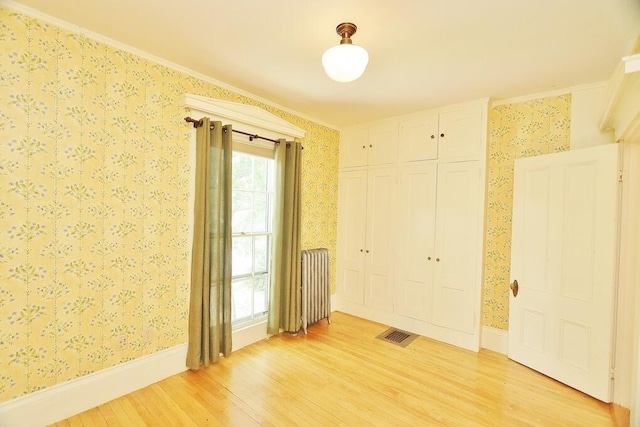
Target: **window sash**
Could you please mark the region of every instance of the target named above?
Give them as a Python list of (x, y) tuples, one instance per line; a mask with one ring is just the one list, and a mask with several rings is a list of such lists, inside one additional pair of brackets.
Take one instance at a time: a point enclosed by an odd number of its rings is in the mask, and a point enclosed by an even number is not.
[[(270, 281), (272, 230), (272, 217), (273, 189), (270, 185), (268, 191), (237, 189), (232, 190), (235, 191), (266, 195), (267, 210), (266, 227), (255, 227), (254, 222), (257, 218), (252, 218), (250, 225), (254, 230), (248, 231), (235, 230), (232, 235), (232, 245), (236, 243), (237, 239), (248, 238), (250, 242), (251, 254), (242, 261), (250, 262), (250, 268), (243, 268), (242, 272), (232, 276), (232, 313), (235, 318), (232, 322), (234, 328), (243, 328), (262, 321), (267, 317)], [(274, 146), (271, 142), (268, 148), (261, 144), (253, 144), (237, 143), (234, 139), (234, 150), (245, 154), (274, 159)], [(257, 246), (256, 239), (266, 238), (265, 246), (264, 265), (258, 265), (256, 256)], [(272, 183), (272, 172), (268, 175), (268, 180)], [(257, 228), (262, 228), (262, 230), (254, 231)]]

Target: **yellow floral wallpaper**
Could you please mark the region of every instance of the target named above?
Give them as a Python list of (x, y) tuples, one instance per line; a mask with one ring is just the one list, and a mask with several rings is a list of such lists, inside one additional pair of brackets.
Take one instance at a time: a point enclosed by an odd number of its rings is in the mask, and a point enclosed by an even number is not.
[(536, 99), (520, 103), (493, 106), (489, 113), (489, 127), (487, 177), (488, 181), (487, 194), (484, 277), (483, 296), (483, 325), (506, 330), (508, 325), (512, 204), (513, 200), (513, 173), (515, 159), (569, 150), (570, 142), (570, 119), (571, 95)]
[(0, 298), (0, 402), (186, 342), (188, 302), (188, 213), (191, 127), (184, 121), (178, 102), (185, 92), (259, 106), (306, 130), (303, 170), (303, 248), (328, 247), (334, 257), (332, 275), (335, 279), (335, 258), (339, 132), (142, 58), (10, 10), (0, 6)]

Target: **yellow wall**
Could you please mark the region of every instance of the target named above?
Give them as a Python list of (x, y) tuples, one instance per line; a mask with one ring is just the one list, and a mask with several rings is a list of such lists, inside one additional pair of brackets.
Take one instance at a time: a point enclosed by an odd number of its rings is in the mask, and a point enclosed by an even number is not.
[(487, 168), (488, 179), (483, 297), (483, 325), (508, 330), (508, 316), (511, 244), (511, 230), (513, 187), (513, 171), (515, 159), (569, 150), (570, 139), (571, 95), (536, 99), (520, 103), (498, 105), (490, 108), (489, 117), (488, 161)]
[[(303, 161), (303, 248), (327, 247), (335, 257), (337, 209), (338, 132), (166, 67), (0, 7), (0, 299), (0, 402), (186, 342), (188, 300), (188, 186), (191, 166), (189, 161), (191, 129), (177, 103), (185, 92), (259, 106), (307, 131)], [(128, 336), (127, 349), (117, 350), (116, 336)]]

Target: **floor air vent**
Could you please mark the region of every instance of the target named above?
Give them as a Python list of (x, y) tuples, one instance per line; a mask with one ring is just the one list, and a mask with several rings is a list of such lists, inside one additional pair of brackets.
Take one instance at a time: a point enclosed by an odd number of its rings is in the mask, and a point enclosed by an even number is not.
[(411, 343), (412, 341), (416, 339), (418, 335), (414, 334), (394, 328), (390, 328), (379, 335), (375, 337), (377, 338), (390, 343), (401, 347), (405, 347)]

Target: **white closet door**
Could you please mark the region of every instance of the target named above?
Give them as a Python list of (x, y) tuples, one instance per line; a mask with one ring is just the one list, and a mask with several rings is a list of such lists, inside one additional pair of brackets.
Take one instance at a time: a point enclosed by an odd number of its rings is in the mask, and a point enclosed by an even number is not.
[(396, 210), (397, 174), (397, 168), (369, 169), (367, 192), (367, 204), (365, 258), (365, 306), (388, 312), (392, 312), (394, 288), (393, 278), (395, 259), (394, 249), (395, 237), (397, 233), (394, 214)]
[(396, 311), (400, 315), (424, 321), (431, 322), (431, 307), (433, 275), (433, 269), (435, 262), (434, 246), (436, 191), (436, 179), (437, 167), (435, 163), (429, 163), (402, 168), (400, 176), (399, 193), (400, 201), (398, 207), (401, 214), (398, 227), (400, 242), (398, 249), (398, 263), (399, 267), (396, 297)]
[(343, 168), (359, 166), (366, 166), (368, 162), (369, 144), (369, 132), (367, 128), (357, 128), (346, 130), (341, 134), (341, 138), (339, 154), (339, 160), (340, 168)]
[(438, 127), (439, 118), (438, 114), (431, 114), (427, 115), (422, 115), (403, 120), (400, 127), (399, 150), (399, 159), (404, 162), (437, 159), (438, 155), (438, 140), (439, 136)]
[(338, 248), (341, 261), (341, 267), (338, 273), (338, 292), (344, 301), (360, 304), (364, 304), (364, 284), (365, 276), (364, 272), (366, 223), (367, 195), (367, 171), (356, 171), (342, 172), (340, 176), (339, 201), (339, 214), (340, 220), (338, 224), (339, 232)]
[(612, 144), (590, 148), (517, 160), (515, 167), (513, 231), (511, 265), (511, 280), (518, 282), (518, 294), (510, 293), (509, 328), (509, 357), (521, 363), (606, 402), (611, 402), (611, 378), (614, 294), (616, 277), (618, 206), (618, 145)]
[(458, 161), (479, 159), (480, 155), (482, 136), (482, 116), (479, 105), (448, 112), (440, 113), (439, 130), (438, 157), (440, 160), (451, 161)]
[(471, 334), (477, 333), (475, 321), (479, 304), (476, 297), (480, 251), (477, 244), (481, 227), (479, 223), (480, 195), (480, 167), (477, 161), (471, 162), (443, 163), (438, 165), (436, 215), (435, 268), (433, 302), (433, 323), (453, 331)]
[(391, 122), (378, 125), (371, 127), (369, 131), (368, 156), (368, 165), (385, 165), (395, 163), (398, 158), (398, 148), (399, 126), (397, 121), (391, 121)]

